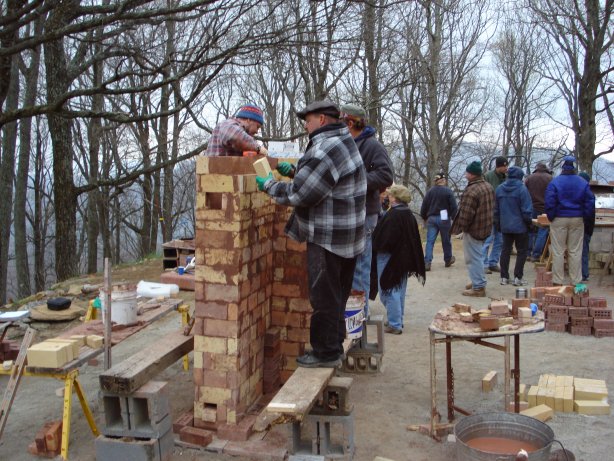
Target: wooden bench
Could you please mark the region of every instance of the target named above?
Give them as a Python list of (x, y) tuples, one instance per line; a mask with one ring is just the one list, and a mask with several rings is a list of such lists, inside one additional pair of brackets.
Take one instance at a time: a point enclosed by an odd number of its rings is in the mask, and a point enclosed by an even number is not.
[(194, 336), (185, 336), (182, 329), (170, 333), (157, 340), (152, 344), (101, 374), (99, 378), (101, 389), (105, 391), (117, 394), (131, 394), (155, 376), (194, 349)]

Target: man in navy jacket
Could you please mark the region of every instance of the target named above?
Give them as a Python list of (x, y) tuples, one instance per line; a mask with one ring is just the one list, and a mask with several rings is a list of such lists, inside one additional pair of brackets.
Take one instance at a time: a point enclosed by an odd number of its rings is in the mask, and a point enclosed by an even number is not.
[(533, 212), (531, 196), (522, 181), (524, 174), (520, 168), (514, 166), (508, 169), (507, 178), (496, 190), (496, 198), (494, 216), (494, 228), (503, 235), (503, 245), (500, 259), (501, 275), (501, 285), (507, 285), (509, 281), (509, 265), (512, 245), (516, 244), (517, 256), (514, 271), (513, 286), (521, 286), (526, 284), (523, 278), (523, 271), (528, 252), (529, 231)]
[(563, 285), (565, 280), (564, 267), (564, 259), (565, 249), (568, 253), (569, 276), (573, 285), (582, 281), (581, 264), (584, 234), (584, 218), (588, 219), (594, 214), (595, 198), (587, 182), (577, 175), (575, 164), (576, 159), (572, 156), (565, 156), (563, 160), (562, 170), (561, 174), (550, 182), (546, 190), (545, 201), (545, 211), (551, 223), (550, 227), (551, 247), (553, 258), (553, 284)]

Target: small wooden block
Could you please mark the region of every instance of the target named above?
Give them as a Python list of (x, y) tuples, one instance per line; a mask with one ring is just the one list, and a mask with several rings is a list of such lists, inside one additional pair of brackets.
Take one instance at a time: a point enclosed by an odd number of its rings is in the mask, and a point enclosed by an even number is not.
[(548, 406), (543, 404), (520, 412), (520, 414), (527, 416), (532, 417), (541, 421), (544, 422), (552, 418), (553, 414), (553, 410)]
[(565, 387), (564, 389), (563, 408), (563, 412), (568, 413), (572, 413), (574, 409), (574, 391), (573, 387)]
[(574, 400), (574, 409), (577, 413), (587, 415), (610, 415), (610, 405), (606, 402), (602, 401), (584, 400)]
[(257, 175), (261, 177), (267, 177), (272, 171), (269, 163), (267, 157), (256, 160), (253, 164), (254, 170), (255, 170)]
[(484, 377), (482, 380), (482, 391), (485, 392), (489, 392), (493, 390), (496, 385), (497, 381), (497, 372), (495, 371), (489, 371)]

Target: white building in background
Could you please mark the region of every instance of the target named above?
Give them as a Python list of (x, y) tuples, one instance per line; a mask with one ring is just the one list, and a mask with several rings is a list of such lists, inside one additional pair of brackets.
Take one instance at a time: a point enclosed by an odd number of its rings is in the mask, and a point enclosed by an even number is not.
[(297, 158), (302, 156), (302, 153), (300, 151), (300, 147), (298, 142), (275, 142), (273, 141), (268, 143), (268, 148), (269, 156), (273, 157), (284, 158)]

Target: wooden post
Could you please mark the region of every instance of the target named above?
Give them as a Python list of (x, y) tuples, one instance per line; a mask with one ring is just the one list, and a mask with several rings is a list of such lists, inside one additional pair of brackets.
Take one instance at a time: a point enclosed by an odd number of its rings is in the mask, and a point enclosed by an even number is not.
[(111, 354), (112, 321), (111, 323), (112, 301), (111, 290), (112, 290), (109, 258), (105, 258), (104, 263), (104, 278), (105, 314), (104, 337), (104, 370), (107, 370), (112, 367)]

